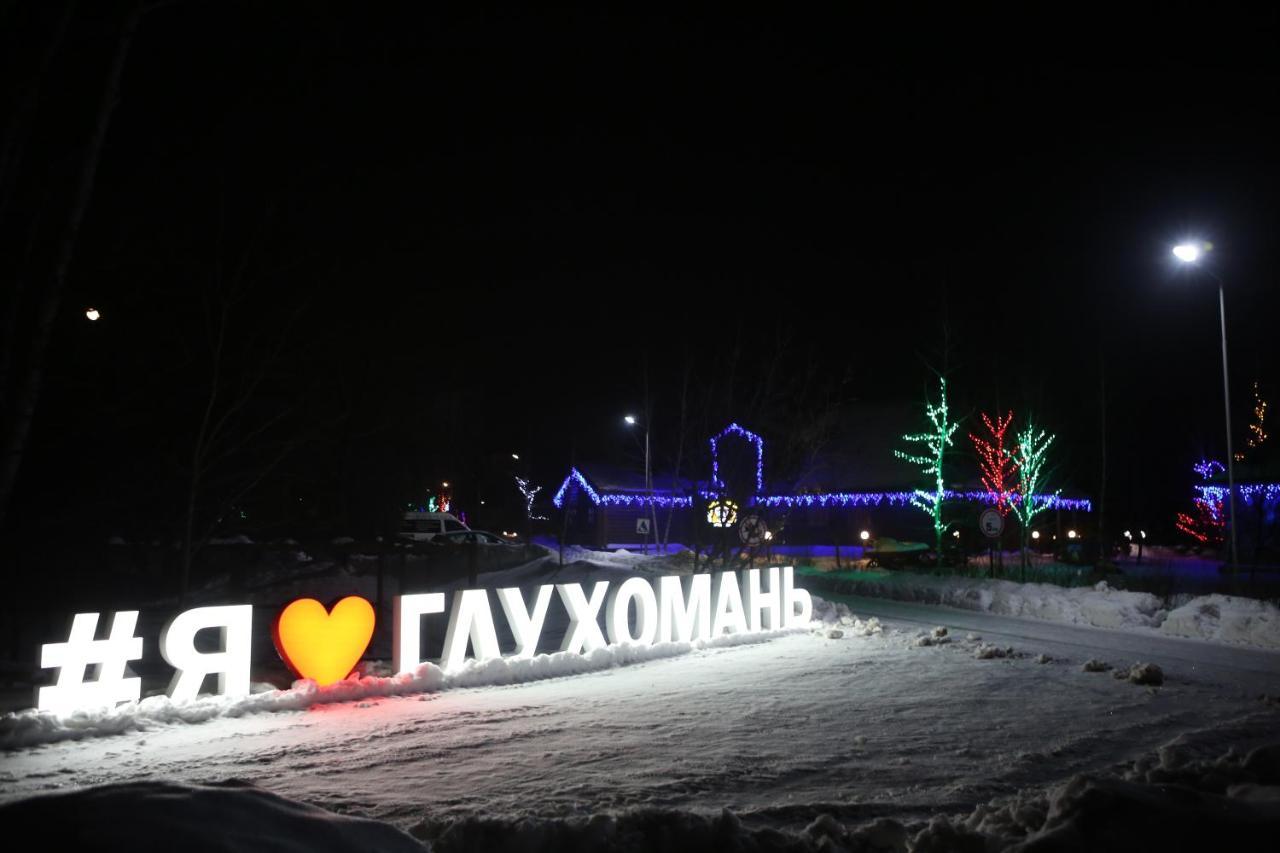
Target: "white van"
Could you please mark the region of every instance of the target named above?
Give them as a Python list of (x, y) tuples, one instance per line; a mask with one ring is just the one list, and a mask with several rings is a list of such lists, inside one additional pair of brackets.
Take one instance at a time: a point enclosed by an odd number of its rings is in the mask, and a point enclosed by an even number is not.
[(430, 541), (436, 536), (442, 533), (470, 530), (468, 526), (451, 513), (441, 512), (428, 512), (406, 511), (403, 516), (399, 537), (415, 541)]

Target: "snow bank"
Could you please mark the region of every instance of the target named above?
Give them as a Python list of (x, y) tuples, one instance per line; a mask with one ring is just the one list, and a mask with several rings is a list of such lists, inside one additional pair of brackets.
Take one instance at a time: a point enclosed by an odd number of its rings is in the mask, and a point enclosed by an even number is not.
[(970, 814), (905, 823), (887, 817), (850, 827), (828, 813), (820, 813), (799, 833), (751, 825), (751, 814), (738, 815), (728, 810), (710, 814), (664, 809), (648, 809), (570, 818), (501, 818), (423, 819), (410, 830), (441, 853), (476, 851), (607, 851), (731, 849), (741, 851), (889, 851), (923, 853), (935, 851), (1012, 851), (1255, 850), (1272, 850), (1280, 822), (1280, 746), (1262, 747), (1243, 757), (1231, 753), (1213, 761), (1194, 761), (1175, 747), (1165, 746), (1154, 759), (1147, 759), (1114, 776), (1077, 775), (1049, 791), (1032, 789), (976, 807)]
[(765, 642), (782, 636), (808, 632), (812, 626), (800, 628), (725, 635), (707, 640), (660, 643), (648, 646), (625, 643), (612, 645), (583, 654), (559, 652), (522, 659), (510, 658), (470, 659), (459, 669), (447, 672), (432, 663), (424, 663), (414, 672), (385, 677), (353, 675), (346, 680), (321, 688), (312, 680), (298, 680), (287, 690), (268, 689), (245, 697), (202, 696), (189, 702), (172, 701), (168, 696), (154, 696), (113, 707), (61, 716), (53, 713), (28, 710), (0, 715), (0, 748), (9, 749), (79, 738), (109, 735), (162, 725), (197, 723), (220, 717), (236, 717), (251, 713), (301, 710), (314, 705), (357, 700), (375, 697), (429, 693), (450, 689), (505, 685), (579, 674), (682, 655), (699, 650)]
[(348, 853), (375, 850), (391, 853), (423, 853), (422, 843), (391, 825), (372, 820), (341, 815), (290, 800), (241, 782), (194, 786), (142, 781), (40, 796), (0, 806), (0, 824), (10, 836), (63, 849), (115, 851), (120, 850), (256, 851), (268, 850)]
[(1227, 643), (1244, 644), (1280, 649), (1280, 610), (1275, 605), (1253, 599), (1215, 594), (1196, 598), (1168, 613), (1160, 627), (1162, 633), (1178, 636), (1191, 637)]
[(1112, 589), (1103, 581), (1093, 587), (1065, 588), (1050, 584), (1032, 583), (1023, 584), (1001, 580), (896, 573), (862, 578), (826, 578), (819, 575), (804, 575), (802, 584), (850, 594), (932, 604), (1014, 617), (1139, 632), (1150, 631), (1168, 635), (1280, 650), (1280, 608), (1266, 601), (1215, 594), (1193, 598), (1171, 611), (1163, 608), (1161, 600), (1153, 594)]
[[(574, 545), (565, 546), (563, 553), (564, 563), (587, 562), (612, 568), (632, 569), (643, 563), (659, 559), (662, 555), (656, 554), (645, 555), (620, 548), (613, 551), (594, 550)], [(558, 548), (543, 546), (550, 556), (559, 556)]]
[(566, 817), (523, 815), (450, 818), (427, 815), (403, 832), (385, 823), (337, 814), (292, 801), (239, 781), (204, 786), (151, 782), (118, 784), (34, 797), (0, 806), (0, 824), (14, 838), (32, 838), (82, 850), (179, 849), (194, 851), (423, 851), (423, 842), (439, 853), (478, 851), (554, 851), (733, 850), (751, 853), (830, 851), (980, 851), (1010, 853), (1015, 851), (1272, 850), (1280, 824), (1280, 743), (1213, 758), (1197, 758), (1194, 749), (1174, 741), (1117, 773), (1076, 775), (1049, 790), (1031, 788), (979, 805), (969, 813), (905, 822), (885, 817), (850, 826), (821, 808), (801, 831), (760, 826), (761, 814), (652, 808)]
[(1104, 582), (1092, 588), (1066, 588), (1048, 584), (1021, 584), (1012, 581), (896, 573), (887, 576), (879, 575), (861, 579), (829, 579), (805, 575), (804, 580), (816, 580), (819, 585), (852, 594), (942, 605), (1009, 616), (1109, 628), (1133, 626), (1154, 627), (1160, 623), (1161, 600), (1148, 593), (1137, 593), (1110, 589)]

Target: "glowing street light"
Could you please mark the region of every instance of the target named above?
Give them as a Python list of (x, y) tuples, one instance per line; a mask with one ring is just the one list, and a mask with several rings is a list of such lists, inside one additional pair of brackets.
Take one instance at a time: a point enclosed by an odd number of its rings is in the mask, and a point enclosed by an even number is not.
[[(646, 410), (646, 417), (644, 447), (645, 487), (649, 500), (653, 529), (656, 533), (658, 526), (656, 511), (656, 506), (653, 500), (653, 490), (650, 461), (649, 415)], [(637, 425), (637, 420), (634, 415), (626, 414), (623, 419), (628, 427)], [(647, 554), (647, 537), (646, 539), (645, 551)]]
[(1077, 534), (1075, 530), (1071, 529), (1066, 533), (1068, 538), (1073, 540), (1077, 538)]
[(101, 315), (97, 308), (89, 307), (85, 312), (86, 318), (91, 321), (97, 321)]
[(511, 458), (516, 461), (519, 461), (520, 457), (517, 453), (511, 453)]
[[(1230, 554), (1230, 562), (1232, 573), (1238, 572), (1238, 556), (1235, 511), (1234, 488), (1234, 454), (1232, 444), (1232, 432), (1230, 415), (1229, 378), (1228, 368), (1224, 284), (1220, 277), (1204, 267), (1199, 267), (1218, 284), (1223, 372), (1224, 405), (1227, 453), (1228, 499), (1231, 549)], [(1172, 248), (1173, 255), (1184, 265), (1197, 265), (1207, 252), (1213, 248), (1211, 243), (1203, 241), (1186, 241)]]
[(1031, 532), (1031, 538), (1034, 540), (1038, 540), (1040, 537), (1040, 531), (1036, 530)]
[(860, 540), (865, 543), (871, 538), (870, 532), (866, 530), (862, 530), (859, 535)]
[(450, 484), (446, 481), (442, 482), (442, 488), (448, 488)]

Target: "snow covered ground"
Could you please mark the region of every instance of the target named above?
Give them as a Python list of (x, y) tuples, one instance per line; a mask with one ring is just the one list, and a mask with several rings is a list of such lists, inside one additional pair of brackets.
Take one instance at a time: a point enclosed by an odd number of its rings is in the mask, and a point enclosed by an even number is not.
[[(826, 837), (852, 849), (907, 849), (957, 849), (968, 843), (999, 850), (1028, 836), (1087, 838), (1099, 815), (1118, 808), (1147, 818), (1165, 808), (1162, 826), (1180, 827), (1178, 815), (1239, 813), (1242, 822), (1276, 831), (1280, 753), (1245, 754), (1280, 737), (1280, 653), (1195, 640), (873, 598), (840, 598), (861, 618), (877, 617), (886, 629), (878, 634), (846, 625), (740, 645), (689, 649), (675, 656), (505, 686), (464, 687), (411, 695), (383, 696), (189, 723), (161, 722), (110, 736), (11, 749), (0, 754), (0, 800), (146, 780), (199, 784), (235, 779), (340, 814), (376, 818), (449, 850), (521, 844), (523, 849), (585, 849), (661, 837), (693, 847), (732, 838), (759, 849), (816, 849)], [(641, 571), (629, 557), (580, 554), (598, 563), (565, 568), (558, 581), (585, 571), (599, 578)], [(1159, 665), (1164, 683), (1144, 686), (1112, 675), (1140, 661)], [(1180, 808), (1152, 800), (1153, 782), (1189, 781)], [(541, 581), (557, 567), (541, 564), (502, 574), (503, 584)], [(202, 803), (208, 789), (183, 790), (177, 801)], [(1083, 671), (1089, 659), (1110, 664), (1114, 670)]]

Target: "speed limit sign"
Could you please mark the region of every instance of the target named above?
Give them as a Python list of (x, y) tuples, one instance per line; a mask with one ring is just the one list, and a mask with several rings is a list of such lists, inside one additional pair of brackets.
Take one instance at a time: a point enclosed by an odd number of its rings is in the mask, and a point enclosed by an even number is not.
[(997, 538), (1002, 534), (1004, 527), (1004, 518), (999, 511), (993, 508), (987, 508), (980, 514), (979, 521), (979, 527), (984, 535), (990, 538)]

